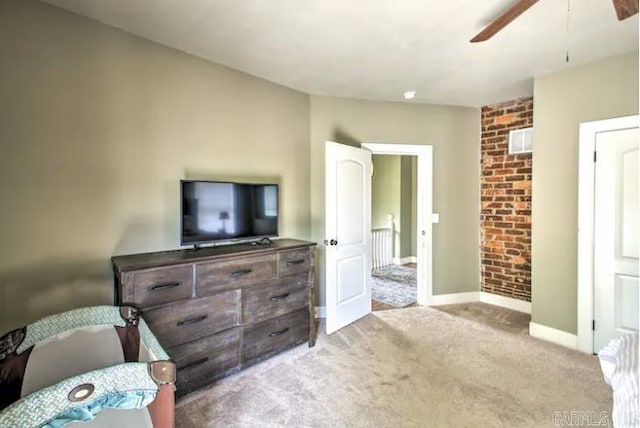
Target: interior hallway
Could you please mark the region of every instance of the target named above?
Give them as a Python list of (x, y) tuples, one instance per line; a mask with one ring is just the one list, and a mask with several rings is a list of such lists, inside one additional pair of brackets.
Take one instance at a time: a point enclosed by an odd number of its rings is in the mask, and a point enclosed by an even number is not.
[[(373, 312), (378, 311), (394, 309), (404, 309), (404, 308), (417, 306), (417, 303), (414, 303), (403, 308), (399, 308), (389, 304), (372, 299), (372, 310)], [(417, 263), (407, 263), (401, 266), (403, 266), (413, 268), (413, 269), (417, 269)]]

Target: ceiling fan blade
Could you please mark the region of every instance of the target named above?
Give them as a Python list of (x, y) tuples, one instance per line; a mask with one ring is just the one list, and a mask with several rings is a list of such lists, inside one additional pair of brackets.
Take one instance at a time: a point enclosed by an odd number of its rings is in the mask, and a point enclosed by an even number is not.
[(620, 21), (624, 20), (638, 13), (639, 9), (639, 0), (613, 0), (613, 4), (616, 11), (617, 16)]
[(519, 0), (492, 22), (469, 42), (473, 43), (485, 41), (490, 38), (505, 27), (533, 5), (540, 0)]

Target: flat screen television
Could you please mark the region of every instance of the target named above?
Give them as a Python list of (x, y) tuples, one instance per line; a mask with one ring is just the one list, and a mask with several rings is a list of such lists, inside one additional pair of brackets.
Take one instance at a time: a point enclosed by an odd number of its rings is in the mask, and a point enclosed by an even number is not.
[(194, 245), (224, 241), (250, 240), (278, 236), (279, 185), (275, 184), (255, 184), (232, 182), (181, 180), (181, 245)]

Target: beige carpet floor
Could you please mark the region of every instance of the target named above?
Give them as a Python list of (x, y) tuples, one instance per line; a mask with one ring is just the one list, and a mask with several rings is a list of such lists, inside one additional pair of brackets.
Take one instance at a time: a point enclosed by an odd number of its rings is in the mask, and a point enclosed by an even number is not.
[(523, 334), (493, 327), (431, 308), (415, 307), (376, 312), (328, 337), (321, 333), (314, 349), (304, 345), (221, 381), (209, 388), (183, 398), (176, 406), (177, 427), (439, 427), (480, 427), (553, 426), (553, 411), (610, 411), (611, 394), (600, 373), (597, 358), (535, 339)]
[(484, 303), (476, 302), (473, 303), (454, 304), (432, 307), (435, 309), (446, 312), (452, 315), (489, 326), (492, 328), (502, 330), (513, 333), (527, 335), (529, 334), (529, 324), (532, 315)]

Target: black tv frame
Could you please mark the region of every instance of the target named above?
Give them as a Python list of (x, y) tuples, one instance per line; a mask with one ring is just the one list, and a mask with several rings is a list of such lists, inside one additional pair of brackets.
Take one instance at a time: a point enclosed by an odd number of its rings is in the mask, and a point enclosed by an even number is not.
[[(271, 182), (263, 183), (232, 181), (207, 180), (180, 179), (180, 246), (192, 246), (196, 251), (202, 244), (213, 244), (213, 246), (246, 243), (254, 245), (267, 245), (271, 243), (270, 238), (279, 237), (280, 207), (280, 184)], [(183, 208), (184, 194), (183, 196), (184, 183), (210, 183), (233, 184), (265, 186), (275, 185), (277, 189), (277, 199), (276, 204), (277, 210), (276, 227), (275, 234), (255, 235), (226, 239), (217, 239), (198, 241), (184, 242), (184, 219)]]

